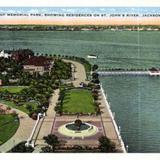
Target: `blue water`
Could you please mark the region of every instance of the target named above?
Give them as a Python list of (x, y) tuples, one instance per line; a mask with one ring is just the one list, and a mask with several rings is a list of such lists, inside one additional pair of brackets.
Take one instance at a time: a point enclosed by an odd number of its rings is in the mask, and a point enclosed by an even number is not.
[(136, 68), (134, 69), (144, 68), (159, 67), (160, 63), (159, 64), (160, 58), (160, 48), (159, 44), (160, 40), (160, 32), (158, 31), (151, 32), (147, 31), (143, 32), (131, 31), (87, 31), (76, 31), (72, 32), (60, 31), (53, 32), (49, 31), (18, 31), (20, 32), (14, 31), (0, 31), (0, 39), (1, 37), (0, 45), (0, 49), (6, 49), (29, 48), (36, 52), (54, 54), (73, 55), (82, 57), (86, 58), (88, 54), (94, 54), (98, 55), (98, 59), (94, 60), (90, 60), (91, 63), (97, 63), (100, 68)]
[(117, 124), (121, 126), (122, 132), (122, 137), (125, 143), (125, 144), (129, 146), (129, 152), (160, 152), (160, 142), (159, 144), (160, 131), (160, 78), (142, 77), (120, 76), (113, 77), (106, 77), (101, 78), (102, 83), (104, 88), (107, 93), (108, 100), (111, 104), (111, 110), (115, 113), (115, 117)]

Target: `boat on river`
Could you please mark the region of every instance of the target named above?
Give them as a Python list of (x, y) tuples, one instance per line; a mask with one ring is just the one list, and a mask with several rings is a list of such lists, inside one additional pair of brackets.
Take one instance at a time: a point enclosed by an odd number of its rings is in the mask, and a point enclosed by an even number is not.
[(92, 59), (97, 59), (99, 57), (97, 55), (91, 54), (87, 56), (87, 58)]

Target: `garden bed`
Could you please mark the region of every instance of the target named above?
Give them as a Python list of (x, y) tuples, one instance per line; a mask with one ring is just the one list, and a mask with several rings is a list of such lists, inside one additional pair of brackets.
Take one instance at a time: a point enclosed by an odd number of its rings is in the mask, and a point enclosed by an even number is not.
[(0, 87), (0, 91), (5, 91), (5, 90), (11, 93), (17, 93), (24, 89), (25, 88), (29, 87), (27, 86), (2, 86), (4, 87)]
[(39, 105), (35, 102), (26, 102), (23, 104), (18, 106), (14, 103), (10, 101), (4, 100), (0, 100), (0, 103), (2, 103), (8, 106), (9, 107), (17, 109), (22, 111), (28, 114), (30, 113), (28, 109), (27, 110), (27, 105), (30, 105), (32, 108), (32, 110), (36, 110), (38, 106)]

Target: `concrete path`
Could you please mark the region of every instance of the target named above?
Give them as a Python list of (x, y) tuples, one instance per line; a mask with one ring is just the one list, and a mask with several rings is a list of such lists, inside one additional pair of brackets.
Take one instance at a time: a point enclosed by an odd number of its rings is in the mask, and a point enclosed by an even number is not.
[(17, 109), (12, 109), (16, 111), (17, 114), (18, 112), (18, 116), (20, 120), (20, 124), (19, 127), (13, 137), (11, 138), (6, 142), (0, 146), (0, 152), (6, 152), (10, 150), (12, 148), (19, 143), (23, 141), (26, 141), (30, 135), (32, 131), (34, 125), (36, 121), (32, 120), (27, 114)]
[(39, 152), (40, 150), (40, 146), (45, 146), (46, 144), (43, 139), (44, 136), (46, 136), (51, 133), (53, 122), (56, 115), (56, 113), (54, 109), (54, 106), (55, 108), (57, 102), (58, 102), (59, 93), (59, 89), (58, 89), (54, 91), (54, 93), (50, 99), (50, 102), (49, 107), (46, 113), (46, 115), (43, 121), (42, 125), (40, 129), (40, 131), (37, 137), (37, 139), (35, 143), (35, 151), (33, 152)]
[(75, 68), (75, 72), (73, 74), (75, 75), (73, 75), (75, 79), (75, 80), (72, 81), (72, 82), (75, 87), (79, 87), (79, 85), (81, 82), (88, 83), (87, 79), (86, 81), (87, 77), (86, 79), (86, 74), (84, 66), (80, 63), (75, 61), (70, 60), (66, 60), (66, 59), (63, 61), (68, 62), (69, 62), (73, 64)]

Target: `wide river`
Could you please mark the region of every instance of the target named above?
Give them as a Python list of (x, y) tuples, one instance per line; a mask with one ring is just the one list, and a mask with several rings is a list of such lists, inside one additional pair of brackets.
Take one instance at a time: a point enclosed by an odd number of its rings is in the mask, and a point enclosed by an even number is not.
[[(89, 61), (92, 63), (97, 63), (101, 69), (110, 68), (132, 68), (137, 69), (141, 68), (160, 67), (160, 32), (156, 31), (143, 31), (145, 32), (129, 31), (77, 31), (73, 32), (69, 31), (55, 31), (57, 32), (39, 31), (0, 31), (0, 49), (8, 49), (29, 48), (36, 52), (54, 54), (73, 55), (86, 58), (87, 54), (94, 54), (98, 55), (98, 59)], [(118, 76), (116, 77), (101, 77), (101, 81), (107, 93), (108, 99), (110, 102), (112, 111), (115, 112), (115, 117), (117, 122), (121, 127), (121, 131), (124, 141), (129, 147), (129, 152), (160, 152), (160, 143), (159, 139), (160, 135), (160, 78), (122, 76)]]

